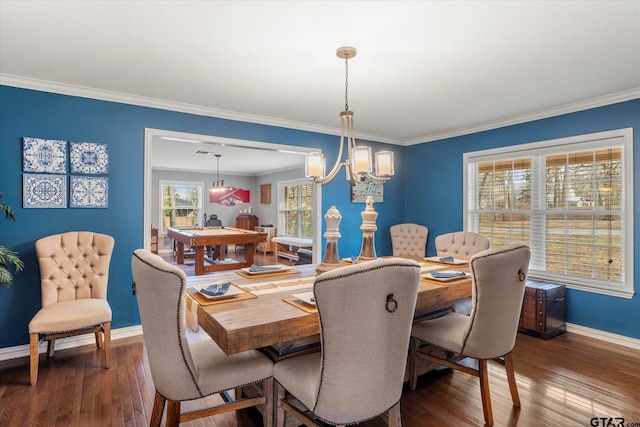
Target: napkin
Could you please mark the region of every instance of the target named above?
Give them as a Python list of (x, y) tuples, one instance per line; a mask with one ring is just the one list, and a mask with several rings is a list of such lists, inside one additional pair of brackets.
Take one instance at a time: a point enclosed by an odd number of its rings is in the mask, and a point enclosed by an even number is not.
[(249, 269), (250, 272), (257, 272), (268, 271), (281, 270), (281, 268), (277, 266), (270, 266), (272, 267), (266, 266), (260, 266), (253, 264)]
[(430, 273), (432, 277), (437, 278), (451, 278), (456, 277), (463, 276), (466, 274), (463, 272), (445, 272), (431, 271)]
[(443, 257), (439, 258), (439, 261), (444, 262), (454, 262), (454, 258), (451, 256), (447, 256), (449, 257)]
[(208, 296), (221, 296), (226, 294), (229, 289), (231, 282), (225, 282), (227, 283), (213, 284), (208, 287), (204, 289), (201, 289), (200, 292)]

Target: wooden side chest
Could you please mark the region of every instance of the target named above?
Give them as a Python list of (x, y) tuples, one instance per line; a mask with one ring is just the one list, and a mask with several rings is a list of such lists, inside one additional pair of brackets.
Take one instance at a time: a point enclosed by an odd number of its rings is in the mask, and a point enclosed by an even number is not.
[(527, 280), (518, 331), (544, 339), (548, 339), (558, 335), (566, 331), (565, 314), (565, 285), (554, 284), (536, 280)]

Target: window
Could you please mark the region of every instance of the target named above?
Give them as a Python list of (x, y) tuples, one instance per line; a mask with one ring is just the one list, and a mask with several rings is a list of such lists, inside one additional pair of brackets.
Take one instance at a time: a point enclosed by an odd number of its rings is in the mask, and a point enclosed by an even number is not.
[(278, 183), (278, 234), (285, 236), (292, 236), (308, 238), (312, 238), (313, 232), (312, 210), (313, 194), (313, 185), (310, 181), (306, 180), (286, 181)]
[(195, 227), (202, 226), (203, 182), (164, 181), (160, 181), (160, 215), (161, 233), (166, 233), (167, 228), (172, 227)]
[(619, 130), (465, 154), (465, 229), (483, 234), (490, 238), (493, 246), (499, 246), (518, 241), (526, 243), (532, 250), (529, 276), (565, 284), (571, 288), (630, 298), (633, 294), (633, 204), (632, 129)]

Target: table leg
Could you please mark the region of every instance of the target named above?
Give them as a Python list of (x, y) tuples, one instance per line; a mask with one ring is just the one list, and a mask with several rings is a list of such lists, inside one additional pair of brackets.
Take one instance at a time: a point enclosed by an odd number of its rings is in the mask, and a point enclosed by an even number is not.
[(177, 247), (176, 260), (178, 264), (184, 264), (184, 243), (180, 242), (177, 242)]
[(253, 263), (253, 259), (255, 250), (255, 244), (253, 243), (247, 243), (249, 244), (245, 244), (245, 263), (246, 267), (250, 267)]
[(205, 274), (204, 259), (204, 246), (195, 246), (195, 274), (196, 276)]

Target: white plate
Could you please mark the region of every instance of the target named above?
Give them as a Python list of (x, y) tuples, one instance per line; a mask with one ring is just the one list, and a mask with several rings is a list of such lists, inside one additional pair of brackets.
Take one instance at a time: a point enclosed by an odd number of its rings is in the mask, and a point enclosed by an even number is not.
[(296, 294), (292, 294), (292, 296), (308, 304), (316, 306), (313, 290), (308, 292), (300, 293)]
[(202, 296), (206, 298), (211, 300), (228, 298), (236, 296), (244, 293), (244, 291), (232, 284), (224, 295), (212, 296), (206, 294), (201, 292), (201, 289), (205, 289), (213, 284), (219, 284), (215, 282), (213, 283), (208, 283), (191, 287), (192, 291), (198, 293)]
[(250, 271), (250, 267), (241, 268), (240, 270), (246, 273), (246, 274), (253, 275), (270, 274), (277, 273), (288, 270), (290, 268), (287, 266), (283, 266), (285, 265), (277, 264), (279, 265), (260, 266), (263, 267), (276, 267), (278, 268), (272, 270), (256, 271)]
[[(422, 276), (428, 279), (431, 280), (446, 282), (462, 279), (466, 277), (467, 273), (458, 276), (445, 278), (437, 278), (432, 276), (431, 272), (426, 273)], [(459, 271), (451, 270), (441, 270), (436, 272), (440, 273), (459, 273)]]
[(347, 258), (342, 258), (341, 261), (348, 263), (354, 263), (357, 258), (358, 257), (351, 258), (353, 257), (345, 257)]
[(435, 262), (452, 265), (465, 265), (469, 264), (467, 260), (455, 259), (452, 261), (443, 261), (439, 259), (442, 258), (446, 258), (444, 257), (432, 256), (434, 257), (429, 257), (425, 258), (425, 260), (433, 262)]

